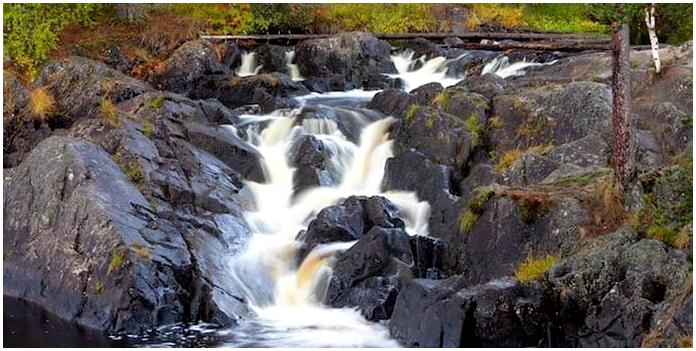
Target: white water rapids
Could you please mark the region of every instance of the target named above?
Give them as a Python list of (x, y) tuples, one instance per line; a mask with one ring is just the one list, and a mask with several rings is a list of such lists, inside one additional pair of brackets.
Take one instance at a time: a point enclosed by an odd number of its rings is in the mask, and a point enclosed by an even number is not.
[[(304, 108), (279, 110), (263, 116), (245, 116), (246, 133), (247, 141), (261, 153), (266, 179), (264, 183), (246, 181), (254, 196), (256, 209), (243, 213), (253, 235), (245, 251), (240, 255), (230, 259), (230, 268), (235, 281), (229, 283), (240, 287), (255, 315), (233, 328), (220, 333), (233, 339), (231, 346), (282, 347), (397, 347), (383, 324), (367, 322), (356, 309), (327, 307), (322, 304), (335, 255), (350, 248), (355, 242), (343, 242), (321, 245), (313, 250), (298, 267), (296, 257), (300, 244), (295, 238), (323, 208), (335, 204), (352, 195), (381, 195), (393, 202), (401, 210), (408, 234), (428, 235), (429, 204), (418, 199), (413, 192), (381, 191), (386, 160), (394, 155), (388, 129), (395, 119), (387, 116), (374, 122), (354, 106), (367, 103), (378, 91), (355, 90), (321, 94), (315, 93), (296, 99), (302, 104), (337, 110), (361, 123), (362, 127), (359, 142), (353, 143), (342, 134), (335, 120), (306, 118), (297, 123)], [(288, 163), (290, 146), (303, 134), (313, 134), (331, 153), (331, 168), (337, 171), (340, 180), (336, 185), (311, 188), (296, 195), (293, 190), (294, 169)], [(431, 82), (438, 82), (444, 86), (454, 85), (463, 78), (446, 76), (448, 59), (440, 57), (427, 60), (423, 57), (414, 60), (412, 52), (406, 52), (392, 57), (399, 73), (389, 76), (401, 78), (407, 91)], [(261, 67), (255, 65), (253, 52), (244, 54), (238, 75), (255, 74)], [(286, 55), (289, 70), (294, 53)], [(500, 69), (513, 69), (500, 63)], [(421, 68), (413, 69), (418, 60)], [(293, 79), (300, 80), (299, 73)], [(296, 66), (290, 70), (295, 74)]]

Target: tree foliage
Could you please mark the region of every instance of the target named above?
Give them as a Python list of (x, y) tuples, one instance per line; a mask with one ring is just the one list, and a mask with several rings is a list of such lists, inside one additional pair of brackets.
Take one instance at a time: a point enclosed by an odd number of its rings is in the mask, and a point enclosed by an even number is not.
[(79, 23), (85, 25), (92, 25), (96, 14), (107, 5), (101, 4), (47, 4), (28, 3), (24, 4), (3, 4), (3, 15), (4, 45), (9, 55), (20, 69), (32, 73), (40, 63), (46, 59), (53, 49), (57, 46), (59, 33), (67, 23)]

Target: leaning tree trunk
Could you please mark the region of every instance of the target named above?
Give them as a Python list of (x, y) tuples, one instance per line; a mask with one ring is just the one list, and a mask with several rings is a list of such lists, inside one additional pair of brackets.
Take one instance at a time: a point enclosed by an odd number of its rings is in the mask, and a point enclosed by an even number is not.
[(623, 22), (614, 25), (612, 40), (613, 70), (612, 79), (613, 104), (612, 111), (612, 165), (620, 187), (624, 191), (629, 185), (631, 173), (629, 134), (630, 90), (629, 48), (629, 28), (627, 23)]
[(659, 49), (658, 40), (656, 33), (655, 16), (655, 4), (651, 4), (650, 6), (645, 8), (645, 20), (649, 35), (651, 45), (651, 49), (656, 71), (659, 74), (661, 70), (661, 64), (658, 49)]

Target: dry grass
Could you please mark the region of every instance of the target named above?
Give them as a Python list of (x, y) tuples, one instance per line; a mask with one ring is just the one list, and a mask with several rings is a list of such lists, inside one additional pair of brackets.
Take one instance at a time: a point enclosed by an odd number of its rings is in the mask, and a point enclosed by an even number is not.
[(498, 160), (494, 166), (494, 169), (499, 173), (504, 171), (518, 159), (524, 155), (524, 154), (520, 149), (516, 148), (508, 151), (503, 154)]
[(104, 125), (109, 126), (115, 128), (119, 126), (118, 113), (116, 106), (107, 98), (103, 98), (100, 104), (99, 111), (100, 116)]
[(29, 107), (31, 114), (35, 120), (42, 121), (46, 121), (52, 116), (55, 111), (55, 100), (52, 94), (44, 87), (39, 87), (34, 90), (30, 93), (29, 100)]

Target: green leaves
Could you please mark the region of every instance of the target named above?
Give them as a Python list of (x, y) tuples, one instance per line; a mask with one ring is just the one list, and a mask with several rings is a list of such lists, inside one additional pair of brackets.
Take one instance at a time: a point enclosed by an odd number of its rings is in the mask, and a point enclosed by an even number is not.
[(7, 52), (19, 69), (33, 75), (38, 67), (48, 56), (58, 43), (58, 35), (65, 25), (72, 23), (77, 23), (91, 26), (94, 22), (93, 18), (99, 9), (104, 8), (105, 4), (28, 4), (3, 4), (3, 14), (4, 42)]

